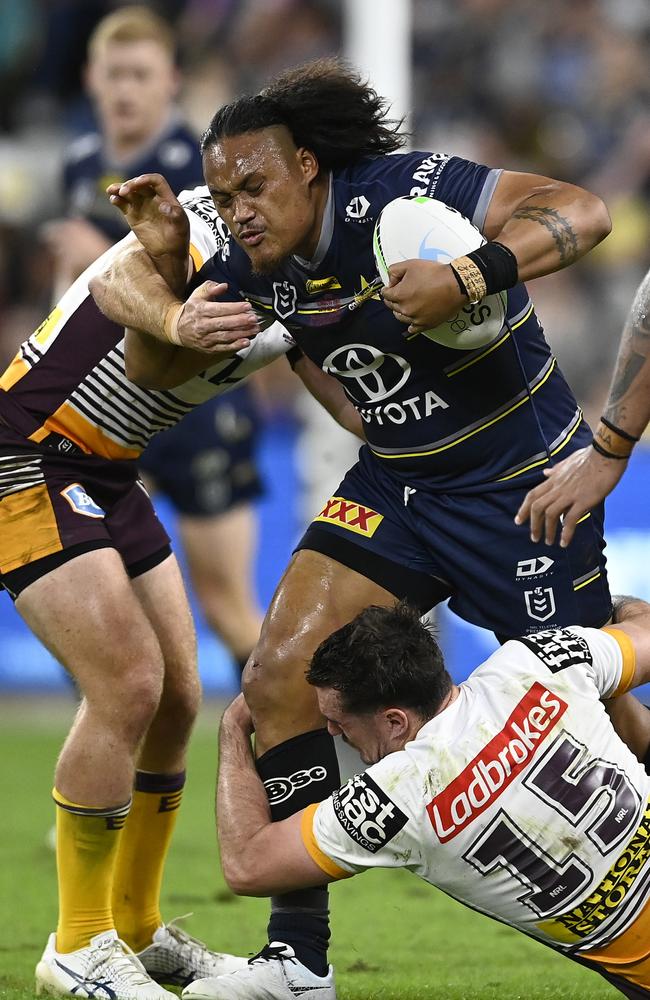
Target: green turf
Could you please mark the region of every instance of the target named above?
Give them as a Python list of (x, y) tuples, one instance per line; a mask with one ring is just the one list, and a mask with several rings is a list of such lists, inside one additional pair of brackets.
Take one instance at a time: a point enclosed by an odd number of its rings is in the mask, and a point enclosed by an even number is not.
[[(528, 1000), (586, 1000), (619, 996), (605, 981), (507, 928), (471, 913), (405, 872), (373, 872), (332, 887), (333, 942), (330, 956), (336, 968), (339, 1000), (506, 1000), (522, 997)], [(0, 756), (3, 772), (3, 805), (0, 823), (0, 927), (0, 997), (4, 1000), (31, 999), (33, 969), (56, 918), (54, 855), (44, 844), (53, 816), (50, 793), (53, 764), (70, 709), (36, 711), (16, 702), (0, 711)], [(257, 951), (265, 941), (266, 901), (235, 898), (225, 888), (218, 865), (213, 824), (216, 707), (208, 707), (195, 734), (190, 758), (190, 778), (168, 866), (163, 903), (165, 918), (193, 911), (186, 929), (220, 949), (247, 954)]]

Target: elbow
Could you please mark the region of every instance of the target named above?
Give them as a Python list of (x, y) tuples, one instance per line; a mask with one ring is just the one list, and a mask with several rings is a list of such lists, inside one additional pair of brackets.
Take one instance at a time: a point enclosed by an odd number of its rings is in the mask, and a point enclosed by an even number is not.
[(604, 201), (599, 197), (595, 195), (591, 195), (591, 206), (590, 216), (593, 235), (593, 246), (597, 245), (610, 234), (612, 227), (611, 218), (607, 207)]
[(89, 291), (99, 309), (103, 312), (105, 311), (105, 305), (107, 301), (109, 284), (110, 284), (108, 273), (95, 274), (89, 281), (88, 285)]
[(225, 860), (222, 856), (222, 867), (224, 878), (228, 887), (237, 896), (258, 896), (265, 895), (264, 890), (260, 891), (260, 884), (256, 879), (254, 863), (247, 864), (240, 860)]

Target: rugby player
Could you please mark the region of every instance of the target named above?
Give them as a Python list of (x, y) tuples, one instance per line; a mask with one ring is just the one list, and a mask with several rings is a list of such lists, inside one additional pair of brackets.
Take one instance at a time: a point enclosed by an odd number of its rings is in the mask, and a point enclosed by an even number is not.
[[(282, 320), (305, 356), (339, 380), (363, 419), (368, 446), (307, 530), (278, 588), (244, 676), (244, 692), (254, 718), (259, 772), (267, 787), (273, 819), (282, 820), (339, 785), (336, 757), (312, 690), (303, 682), (306, 665), (321, 640), (370, 604), (391, 606), (398, 597), (424, 612), (444, 599), (464, 619), (493, 630), (501, 639), (571, 622), (600, 627), (610, 619), (611, 607), (603, 556), (602, 509), (596, 508), (580, 524), (570, 549), (538, 547), (512, 522), (526, 492), (555, 457), (589, 442), (591, 434), (548, 346), (523, 281), (571, 264), (607, 234), (611, 223), (601, 200), (581, 189), (552, 179), (490, 168), (444, 153), (398, 152), (404, 138), (385, 115), (384, 102), (352, 72), (331, 60), (287, 72), (256, 97), (241, 98), (217, 112), (202, 141), (205, 179), (231, 236), (201, 275), (227, 285), (230, 298), (252, 302), (261, 321)], [(470, 218), (491, 242), (457, 267), (418, 260), (392, 268), (390, 287), (380, 289), (372, 253), (372, 227), (384, 204), (401, 195), (434, 196)], [(168, 289), (132, 277), (119, 260), (91, 286), (101, 308), (115, 320), (148, 332), (126, 340), (135, 380), (154, 387), (166, 378), (165, 359), (173, 343), (200, 349), (204, 339), (186, 328), (184, 303)], [(329, 933), (326, 889), (273, 899), (268, 939), (286, 942), (311, 974), (326, 976)], [(414, 334), (456, 314), (478, 291), (508, 290), (507, 323), (499, 339), (480, 351), (460, 353)], [(168, 221), (177, 209), (161, 177), (145, 176), (109, 189), (113, 200), (136, 223), (147, 189), (168, 204)], [(138, 235), (145, 245), (156, 229), (151, 219)], [(254, 967), (263, 981), (263, 962)], [(460, 271), (472, 288), (468, 296)]]
[[(201, 157), (197, 139), (182, 120), (175, 102), (180, 82), (173, 32), (166, 21), (149, 8), (125, 6), (107, 16), (95, 28), (89, 41), (86, 74), (87, 89), (94, 105), (99, 128), (70, 144), (62, 174), (67, 217), (48, 224), (46, 232), (56, 263), (56, 286), (63, 292), (99, 255), (127, 234), (128, 226), (120, 212), (106, 199), (107, 184), (149, 171), (162, 171), (175, 193), (203, 184)], [(252, 389), (243, 384), (225, 398), (218, 395), (193, 411), (163, 437), (157, 436), (140, 456), (139, 465), (148, 489), (167, 495), (174, 509), (189, 574), (207, 621), (229, 649), (239, 675), (259, 635), (262, 616), (253, 588), (253, 565), (257, 527), (253, 503), (264, 491), (255, 455), (261, 419)]]
[(623, 331), (607, 402), (592, 442), (545, 472), (546, 480), (528, 493), (516, 517), (516, 523), (523, 524), (530, 518), (530, 534), (533, 541), (544, 539), (548, 545), (553, 543), (561, 519), (560, 546), (568, 546), (572, 540), (576, 525), (586, 512), (600, 504), (619, 482), (635, 444), (639, 441), (650, 421), (650, 270), (636, 291)]
[[(650, 680), (650, 605), (626, 597), (614, 627), (599, 630), (574, 626), (540, 631), (508, 642), (458, 686), (452, 682), (434, 637), (408, 606), (368, 608), (324, 641), (316, 651), (307, 674), (331, 735), (342, 734), (371, 766), (324, 800), (278, 823), (271, 822), (266, 791), (256, 769), (251, 748), (252, 719), (241, 695), (227, 710), (221, 724), (218, 821), (222, 862), (226, 879), (235, 892), (251, 895), (285, 893), (347, 877), (372, 868), (405, 868), (470, 907), (514, 927), (596, 971), (628, 998), (650, 997), (650, 779), (632, 751), (617, 736), (601, 701)], [(335, 997), (331, 968), (323, 982), (301, 967), (292, 948), (278, 940), (237, 973), (188, 985), (182, 994), (186, 1000), (241, 1000), (260, 995), (263, 974), (267, 997), (290, 995), (292, 986), (312, 983), (309, 996), (324, 1000)], [(650, 728), (635, 746), (637, 757), (647, 752)]]
[[(146, 1000), (173, 996), (153, 979), (182, 986), (200, 971), (215, 975), (246, 963), (242, 959), (214, 953), (160, 916), (159, 897), (163, 868), (185, 782), (186, 747), (200, 700), (193, 626), (179, 570), (167, 537), (138, 478), (137, 460), (150, 438), (196, 407), (284, 353), (293, 341), (278, 323), (257, 336), (258, 325), (249, 303), (218, 303), (212, 283), (200, 285), (189, 298), (186, 319), (212, 329), (212, 354), (186, 351), (174, 371), (180, 382), (174, 391), (144, 391), (128, 381), (124, 355), (124, 330), (101, 315), (87, 289), (90, 276), (110, 262), (114, 247), (76, 281), (36, 332), (25, 341), (0, 381), (0, 579), (27, 625), (73, 676), (84, 697), (56, 765), (54, 784), (60, 920), (37, 967), (37, 991), (65, 995), (109, 996), (113, 1000)], [(197, 269), (225, 243), (225, 228), (204, 188), (183, 196), (185, 225), (191, 229), (191, 259)], [(334, 381), (311, 366), (354, 420), (359, 420)], [(144, 252), (134, 245), (128, 253), (133, 271)], [(187, 261), (177, 292), (184, 293)], [(173, 284), (177, 278), (170, 267), (164, 277)]]

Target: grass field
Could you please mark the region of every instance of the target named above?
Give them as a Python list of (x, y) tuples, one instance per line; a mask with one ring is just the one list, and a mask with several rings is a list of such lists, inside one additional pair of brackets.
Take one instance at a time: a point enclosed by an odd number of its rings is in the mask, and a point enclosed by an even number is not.
[[(331, 898), (333, 933), (331, 959), (336, 968), (339, 1000), (511, 1000), (585, 1000), (621, 996), (596, 975), (575, 965), (509, 929), (472, 913), (405, 872), (374, 872), (333, 887)], [(4, 1000), (25, 1000), (32, 997), (33, 968), (56, 921), (56, 884), (53, 853), (44, 844), (54, 811), (50, 797), (53, 764), (73, 706), (11, 699), (0, 706), (0, 748), (4, 805), (0, 825), (0, 924), (0, 997)], [(267, 902), (233, 897), (225, 887), (218, 864), (213, 824), (216, 706), (207, 706), (196, 730), (191, 753), (188, 786), (167, 870), (163, 909), (166, 919), (192, 911), (187, 929), (219, 949), (247, 954), (256, 952), (265, 941)]]

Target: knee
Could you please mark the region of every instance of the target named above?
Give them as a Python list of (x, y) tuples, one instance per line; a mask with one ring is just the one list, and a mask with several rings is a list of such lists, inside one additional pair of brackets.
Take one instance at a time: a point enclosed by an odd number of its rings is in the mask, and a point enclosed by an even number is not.
[(164, 682), (157, 715), (159, 721), (168, 723), (176, 733), (190, 731), (197, 716), (201, 702), (201, 686), (194, 656), (188, 656), (181, 661), (177, 661), (172, 665), (166, 664)]
[(294, 710), (297, 702), (314, 700), (313, 690), (306, 684), (305, 675), (313, 651), (308, 637), (303, 635), (300, 642), (293, 636), (284, 638), (276, 634), (265, 633), (260, 639), (248, 661), (242, 677), (242, 688), (249, 706), (254, 715), (284, 712), (290, 705)]
[(104, 712), (108, 711), (112, 719), (119, 720), (118, 725), (136, 741), (144, 737), (158, 710), (163, 688), (163, 664), (161, 651), (153, 646), (148, 653), (140, 649), (137, 656), (126, 660), (118, 682), (106, 685), (94, 702), (100, 701)]

